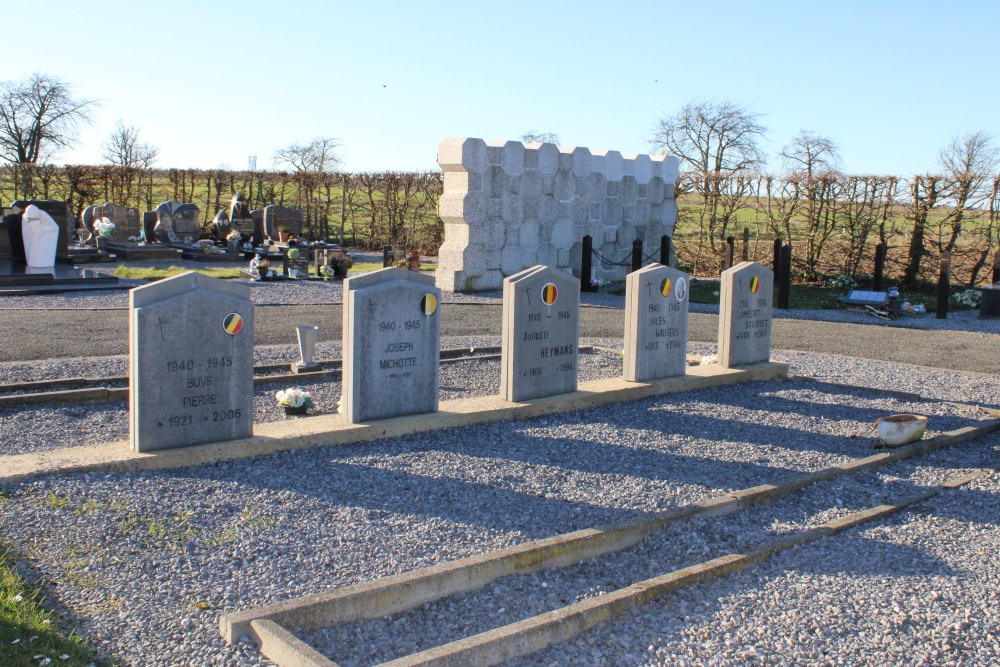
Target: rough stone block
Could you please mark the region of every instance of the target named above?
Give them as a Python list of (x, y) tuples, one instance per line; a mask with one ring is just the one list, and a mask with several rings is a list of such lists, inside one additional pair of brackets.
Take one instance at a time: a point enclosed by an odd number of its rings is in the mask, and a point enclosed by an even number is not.
[(636, 180), (638, 184), (643, 185), (648, 184), (651, 180), (653, 176), (653, 166), (652, 161), (649, 155), (641, 154), (634, 157), (633, 162), (632, 174)]
[(542, 174), (551, 176), (557, 173), (559, 165), (559, 149), (555, 144), (549, 143), (542, 143), (538, 149), (538, 167)]
[(438, 162), (444, 172), (458, 172), (463, 171), (475, 173), (484, 173), (488, 163), (486, 143), (482, 139), (472, 138), (453, 138), (443, 140), (439, 146), (438, 153)]
[(624, 176), (619, 183), (618, 194), (619, 199), (624, 206), (631, 206), (635, 204), (638, 196), (638, 186), (636, 180), (631, 176)]
[(524, 172), (525, 166), (525, 149), (523, 143), (515, 141), (508, 141), (503, 145), (501, 155), (501, 165), (506, 173), (511, 176), (519, 176)]
[(542, 197), (543, 185), (541, 173), (536, 169), (528, 169), (521, 175), (521, 196), (527, 199), (539, 199)]
[(554, 188), (555, 190), (555, 198), (561, 202), (571, 202), (576, 195), (576, 178), (569, 172), (562, 171), (555, 176)]
[(504, 195), (501, 201), (501, 217), (504, 222), (509, 225), (519, 225), (524, 221), (525, 215), (525, 203), (523, 199), (517, 196), (508, 193)]

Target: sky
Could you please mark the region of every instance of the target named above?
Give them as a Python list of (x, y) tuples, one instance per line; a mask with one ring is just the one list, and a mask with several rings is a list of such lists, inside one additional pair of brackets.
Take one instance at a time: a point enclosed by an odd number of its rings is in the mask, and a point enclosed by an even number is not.
[(272, 0), (131, 2), (47, 0), (43, 3), (11, 3), (0, 13), (4, 25), (27, 27), (9, 42), (0, 63), (0, 81), (18, 81), (38, 71), (69, 81), (76, 95), (99, 101), (75, 148), (57, 155), (56, 163), (100, 164), (101, 149), (119, 120), (138, 129), (141, 139), (160, 148), (157, 167), (245, 169), (250, 155), (257, 155), (257, 169), (273, 169), (276, 149), (320, 136), (337, 138), (344, 170), (434, 170), (439, 141), (453, 136), (515, 141), (528, 131), (556, 133), (562, 145), (648, 154), (655, 122), (697, 99), (731, 100), (761, 115), (767, 131), (768, 170), (781, 170), (775, 154), (803, 129), (825, 135), (839, 144), (843, 169), (849, 173), (910, 175), (935, 170), (939, 151), (952, 139), (983, 130), (1000, 140), (1000, 87), (995, 84), (1000, 3), (955, 0), (742, 2), (615, 1), (397, 2)]

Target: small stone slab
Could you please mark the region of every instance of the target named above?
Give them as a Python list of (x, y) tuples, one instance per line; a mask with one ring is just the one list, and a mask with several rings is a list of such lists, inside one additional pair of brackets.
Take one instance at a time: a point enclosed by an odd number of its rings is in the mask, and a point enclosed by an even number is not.
[(350, 278), (344, 281), (342, 402), (340, 411), (349, 422), (354, 423), (438, 411), (438, 376), (440, 341), (440, 293), (432, 277), (393, 268), (386, 269)]
[(134, 451), (142, 452), (244, 438), (252, 435), (254, 310), (248, 287), (193, 272), (189, 272), (130, 290), (129, 351), (130, 445)]
[(687, 369), (686, 356), (688, 329), (688, 292), (690, 276), (682, 271), (658, 264), (653, 264), (627, 275), (626, 280), (624, 367), (624, 380), (634, 382), (684, 375)]
[(770, 350), (773, 292), (773, 272), (754, 262), (742, 262), (722, 273), (720, 291), (719, 343), (718, 365), (728, 368), (769, 361)]
[(579, 312), (579, 280), (566, 273), (540, 264), (504, 279), (503, 290), (502, 344), (501, 356), (502, 366), (500, 396), (508, 401), (522, 401), (576, 391), (578, 378)]

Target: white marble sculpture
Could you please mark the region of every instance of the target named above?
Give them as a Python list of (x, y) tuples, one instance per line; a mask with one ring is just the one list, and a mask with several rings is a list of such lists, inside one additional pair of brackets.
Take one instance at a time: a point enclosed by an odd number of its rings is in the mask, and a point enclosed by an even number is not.
[(28, 268), (42, 268), (53, 267), (55, 263), (59, 233), (59, 227), (49, 214), (34, 205), (28, 205), (25, 210), (22, 217), (22, 235), (26, 261)]

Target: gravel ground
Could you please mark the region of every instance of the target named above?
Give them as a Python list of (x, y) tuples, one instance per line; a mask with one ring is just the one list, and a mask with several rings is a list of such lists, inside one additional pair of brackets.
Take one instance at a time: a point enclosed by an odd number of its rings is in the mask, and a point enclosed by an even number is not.
[[(251, 646), (222, 644), (216, 626), (224, 613), (393, 574), (575, 529), (633, 518), (872, 453), (871, 424), (880, 415), (910, 411), (930, 415), (930, 433), (958, 428), (988, 417), (983, 411), (818, 384), (776, 382), (706, 390), (520, 422), (453, 429), (355, 446), (329, 447), (172, 471), (54, 476), (7, 486), (0, 516), (0, 535), (28, 558), (21, 565), (102, 656), (130, 665), (269, 665)], [(754, 569), (689, 588), (515, 665), (944, 664), (986, 665), (1000, 662), (1000, 600), (995, 578), (1000, 558), (1000, 488), (995, 477), (940, 496), (900, 516), (787, 552)], [(481, 594), (457, 597), (397, 618), (318, 631), (308, 637), (346, 665), (366, 664), (560, 606), (873, 504), (971, 468), (996, 463), (999, 438), (810, 488), (802, 495), (716, 522), (697, 520), (669, 527), (631, 550), (563, 571), (506, 579)], [(775, 352), (795, 373), (826, 381), (920, 393), (923, 397), (1000, 408), (1000, 378), (820, 354)], [(0, 453), (40, 451), (128, 437), (123, 403), (92, 405), (0, 408)], [(0, 365), (0, 382), (127, 374), (125, 356)], [(500, 362), (479, 361), (442, 365), (441, 398), (497, 393)], [(0, 308), (125, 308), (126, 291), (0, 298)], [(255, 303), (339, 303), (338, 284), (250, 284)], [(896, 324), (1000, 334), (1000, 323), (958, 312), (941, 321), (926, 316)], [(620, 374), (617, 354), (585, 354), (580, 379)], [(255, 393), (255, 420), (284, 419), (270, 395), (283, 385), (261, 385)], [(304, 382), (324, 413), (339, 399), (339, 381)], [(291, 362), (298, 356), (294, 346), (255, 349), (255, 363)], [(833, 321), (873, 323), (868, 315), (831, 310), (807, 315)], [(584, 304), (621, 308), (625, 299), (604, 292), (582, 295)], [(445, 302), (500, 303), (500, 293), (446, 296)], [(496, 346), (498, 338), (443, 340), (443, 347)], [(319, 344), (318, 359), (338, 358), (339, 344)], [(582, 340), (617, 351), (622, 339)], [(688, 352), (712, 356), (713, 345), (691, 344)], [(777, 311), (775, 316), (802, 318), (806, 311)], [(693, 304), (692, 312), (712, 312), (715, 307)]]
[[(856, 602), (866, 594), (871, 601), (888, 602), (912, 625), (913, 640), (929, 635), (935, 640), (927, 652), (936, 650), (938, 625), (958, 613), (965, 624), (952, 634), (952, 653), (970, 649), (975, 631), (987, 631), (993, 614), (979, 606), (977, 617), (949, 607), (944, 614), (924, 609), (906, 609), (900, 593), (914, 594), (906, 585), (883, 585), (883, 578), (931, 573), (955, 580), (957, 572), (937, 554), (916, 554), (916, 535), (888, 538), (901, 547), (865, 545), (869, 534), (892, 534), (880, 528), (859, 529), (835, 542), (848, 542), (857, 550), (845, 555), (828, 539), (797, 551), (813, 550), (813, 559), (796, 552), (778, 557), (781, 565), (769, 564), (766, 573), (742, 573), (742, 587), (722, 581), (675, 593), (655, 605), (656, 614), (645, 608), (601, 629), (513, 663), (519, 665), (757, 664), (750, 658), (756, 654), (762, 664), (823, 664), (807, 662), (834, 653), (841, 664), (858, 664), (866, 655), (888, 664), (876, 651), (891, 652), (894, 647), (904, 658), (915, 641), (895, 646), (890, 632), (903, 624), (902, 618), (868, 624), (861, 610), (880, 608)], [(392, 617), (296, 633), (303, 639), (345, 667), (373, 664), (468, 636), (610, 592), (633, 583), (730, 553), (738, 553), (770, 541), (776, 536), (814, 526), (912, 493), (919, 487), (940, 482), (965, 471), (995, 462), (995, 451), (988, 444), (968, 449), (940, 452), (924, 458), (815, 485), (795, 496), (759, 506), (722, 519), (702, 518), (671, 524), (632, 548), (566, 568), (504, 578), (479, 591), (453, 596)], [(824, 589), (813, 599), (817, 582), (794, 571), (807, 566), (818, 579), (836, 580), (835, 594)], [(855, 600), (842, 622), (829, 618), (838, 598), (850, 593)], [(974, 589), (966, 581), (950, 587), (954, 603), (974, 601)], [(785, 617), (760, 619), (760, 605), (775, 602)], [(836, 576), (847, 572), (852, 583), (869, 578), (860, 590), (848, 589)], [(857, 565), (851, 559), (881, 551), (887, 558)], [(918, 521), (942, 502), (936, 499), (915, 512)], [(985, 665), (1000, 657), (1000, 652), (987, 651), (976, 656)], [(963, 532), (961, 519), (946, 532), (950, 542)], [(723, 588), (739, 602), (734, 605), (714, 592)], [(954, 583), (944, 581), (925, 586), (922, 593)], [(799, 585), (792, 603), (786, 593), (788, 584)], [(933, 533), (935, 521), (925, 522), (923, 533)], [(976, 583), (984, 583), (988, 569), (979, 570)], [(834, 641), (822, 630), (838, 626)], [(714, 609), (714, 614), (696, 615), (699, 608)], [(874, 643), (863, 636), (878, 628)], [(981, 534), (991, 527), (985, 523), (973, 531)], [(855, 628), (862, 630), (860, 639), (850, 636)]]
[[(224, 645), (218, 637), (218, 617), (224, 613), (363, 581), (580, 528), (626, 520), (872, 453), (871, 422), (887, 413), (913, 411), (930, 415), (931, 432), (954, 429), (985, 418), (983, 411), (800, 382), (772, 382), (710, 389), (525, 421), (458, 428), (354, 446), (326, 447), (171, 471), (53, 476), (6, 486), (0, 534), (28, 558), (22, 564), (102, 655), (130, 665), (267, 665), (267, 661), (246, 644)], [(923, 506), (878, 539), (858, 531), (792, 552), (759, 569), (697, 588), (527, 660), (525, 664), (676, 664), (668, 650), (695, 664), (707, 664), (704, 642), (722, 642), (711, 652), (737, 664), (752, 649), (768, 664), (779, 664), (785, 642), (804, 646), (798, 665), (826, 651), (834, 664), (879, 664), (863, 637), (851, 639), (850, 628), (868, 622), (859, 611), (903, 609), (874, 615), (873, 628), (905, 616), (912, 650), (949, 656), (997, 627), (996, 585), (987, 578), (998, 550), (996, 489), (985, 485), (974, 493), (957, 491), (940, 539), (936, 530), (940, 517)], [(403, 652), (431, 637), (435, 642), (590, 596), (865, 505), (996, 458), (997, 437), (892, 468), (822, 485), (798, 499), (737, 516), (721, 527), (696, 521), (673, 527), (631, 551), (569, 570), (503, 581), (498, 602), (458, 614), (464, 625), (453, 625), (463, 599), (449, 600), (403, 621), (335, 629), (355, 637), (330, 655), (347, 665), (371, 663), (370, 645)], [(824, 355), (793, 354), (793, 372), (864, 385), (875, 378), (899, 390), (919, 386), (987, 405), (996, 403), (996, 383), (986, 376), (885, 366)], [(38, 449), (77, 443), (97, 419), (111, 430), (124, 427), (124, 410), (111, 406), (74, 406), (76, 417), (25, 409), (16, 428), (0, 433), (0, 440)], [(442, 366), (442, 393), (496, 392), (498, 362), (478, 361)], [(947, 619), (928, 604), (932, 590), (961, 614), (951, 649), (942, 649), (937, 628)], [(257, 349), (257, 363), (294, 359), (293, 347)], [(620, 372), (616, 355), (593, 354), (595, 375)], [(123, 363), (116, 358), (73, 362), (72, 375)], [(446, 347), (496, 345), (489, 339), (452, 339)], [(966, 651), (964, 664), (991, 664), (987, 658)], [(0, 379), (30, 371), (9, 363)], [(337, 346), (320, 346), (319, 358), (337, 357)], [(619, 349), (622, 340), (583, 341)], [(754, 627), (733, 620), (752, 611)], [(58, 373), (59, 364), (45, 364), (37, 373)], [(955, 539), (963, 530), (975, 531), (976, 540)], [(711, 355), (711, 346), (693, 346), (693, 351)], [(0, 430), (14, 419), (0, 412)], [(986, 591), (965, 603), (978, 585)], [(885, 543), (883, 558), (871, 542)]]

